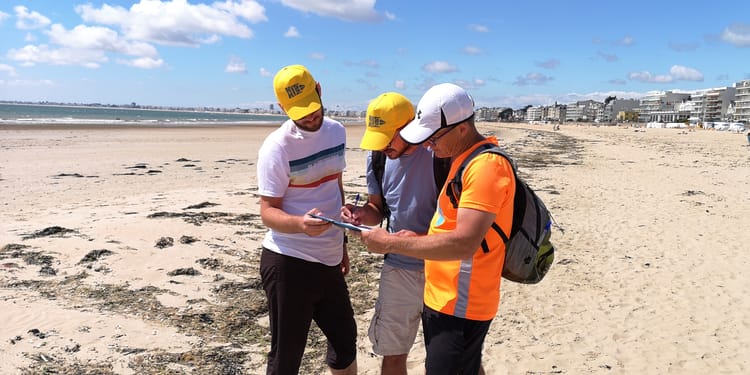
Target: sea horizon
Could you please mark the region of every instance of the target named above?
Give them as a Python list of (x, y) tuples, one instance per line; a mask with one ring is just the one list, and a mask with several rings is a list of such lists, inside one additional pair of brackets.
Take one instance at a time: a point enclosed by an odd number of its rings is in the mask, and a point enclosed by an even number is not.
[(132, 108), (117, 106), (100, 106), (60, 104), (0, 103), (0, 125), (104, 125), (141, 125), (145, 126), (164, 125), (260, 125), (272, 123), (280, 123), (289, 118), (284, 114), (228, 112), (203, 110), (152, 108)]

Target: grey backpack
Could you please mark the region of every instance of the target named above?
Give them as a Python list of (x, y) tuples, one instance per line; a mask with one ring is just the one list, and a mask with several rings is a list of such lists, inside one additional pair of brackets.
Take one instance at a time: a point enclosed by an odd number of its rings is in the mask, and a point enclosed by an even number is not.
[[(487, 152), (501, 155), (511, 163), (516, 181), (515, 190), (513, 219), (510, 233), (506, 234), (494, 221), (492, 227), (501, 237), (505, 243), (506, 251), (504, 266), (502, 270), (502, 277), (511, 281), (527, 284), (534, 284), (540, 282), (554, 262), (554, 247), (550, 241), (552, 218), (550, 213), (542, 201), (526, 183), (518, 177), (515, 162), (507, 154), (494, 144), (484, 144), (472, 152), (459, 167), (455, 175), (446, 188), (446, 193), (454, 207), (458, 208), (462, 187), (462, 174), (468, 163), (478, 155)], [(482, 244), (483, 252), (489, 252), (489, 248), (484, 238)]]

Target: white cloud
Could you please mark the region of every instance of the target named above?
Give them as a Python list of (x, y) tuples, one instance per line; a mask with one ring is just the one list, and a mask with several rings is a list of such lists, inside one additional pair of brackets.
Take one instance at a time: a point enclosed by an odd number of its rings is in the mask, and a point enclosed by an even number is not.
[(239, 73), (246, 74), (247, 72), (246, 66), (245, 62), (241, 59), (233, 56), (228, 63), (224, 71), (227, 73)]
[(156, 59), (148, 57), (142, 57), (129, 60), (118, 60), (119, 63), (130, 66), (143, 69), (153, 69), (161, 67), (164, 65), (164, 61), (161, 59)]
[(298, 29), (294, 26), (290, 26), (286, 32), (284, 34), (285, 37), (290, 38), (295, 38), (300, 37), (300, 35)]
[(16, 27), (23, 30), (28, 30), (41, 28), (45, 27), (51, 23), (50, 19), (39, 13), (35, 11), (29, 11), (29, 9), (24, 6), (19, 6), (14, 7), (17, 19), (16, 23)]
[(253, 0), (241, 0), (237, 2), (231, 0), (227, 0), (222, 3), (216, 2), (212, 4), (214, 8), (224, 10), (231, 14), (236, 15), (253, 23), (257, 23), (269, 20), (265, 15), (265, 8), (257, 2)]
[(263, 77), (270, 77), (272, 73), (265, 68), (261, 67), (259, 70), (259, 74)]
[(36, 36), (30, 32), (27, 32), (24, 37), (24, 41), (28, 43), (34, 42), (36, 40)]
[(489, 28), (487, 26), (483, 25), (474, 24), (470, 24), (469, 27), (470, 30), (481, 33), (485, 33), (489, 32)]
[(68, 48), (52, 49), (45, 45), (27, 45), (20, 49), (12, 49), (8, 51), (7, 56), (10, 60), (19, 61), (24, 66), (33, 66), (37, 64), (66, 65), (78, 65), (90, 68), (99, 68), (100, 64), (109, 61), (103, 51), (93, 50), (85, 50)]
[(466, 90), (472, 90), (481, 87), (485, 85), (485, 81), (484, 80), (475, 78), (475, 79), (469, 81), (465, 80), (455, 80), (454, 83), (459, 86), (460, 86)]
[(394, 83), (394, 87), (397, 89), (402, 90), (406, 87), (405, 82), (402, 80), (396, 80)]
[(447, 73), (459, 71), (457, 67), (447, 62), (443, 61), (434, 61), (423, 66), (422, 69), (423, 70), (430, 73)]
[(2, 24), (6, 19), (10, 18), (10, 15), (1, 11), (0, 12), (0, 25), (2, 25)]
[(118, 6), (102, 5), (99, 9), (89, 4), (75, 6), (83, 21), (119, 27), (125, 38), (167, 45), (195, 46), (217, 42), (222, 35), (243, 38), (253, 38), (253, 32), (241, 19), (255, 23), (267, 20), (264, 7), (252, 0), (216, 2), (211, 5), (201, 4), (191, 4), (186, 1), (178, 0), (165, 2), (158, 0), (141, 0), (141, 2), (134, 4), (128, 9)]
[(11, 77), (13, 77), (18, 76), (14, 67), (6, 64), (0, 64), (0, 72), (5, 72)]
[(315, 52), (310, 54), (310, 58), (317, 60), (323, 60), (325, 59), (325, 55), (323, 53), (317, 52)]
[(531, 72), (526, 74), (526, 76), (517, 76), (515, 82), (513, 82), (513, 85), (520, 86), (539, 85), (543, 85), (555, 79), (545, 75), (541, 73)]
[(286, 6), (306, 13), (313, 13), (325, 17), (333, 17), (348, 21), (366, 21), (373, 22), (382, 20), (385, 17), (374, 10), (375, 0), (353, 0), (349, 1), (333, 0), (317, 0), (313, 1), (307, 0), (281, 0), (281, 3)]
[(670, 70), (670, 74), (675, 80), (698, 81), (703, 81), (704, 77), (702, 73), (697, 70), (696, 69), (678, 65), (673, 65)]
[(479, 48), (475, 46), (471, 45), (467, 45), (463, 50), (464, 53), (471, 55), (479, 55), (483, 53), (483, 51)]
[(628, 74), (628, 79), (636, 81), (651, 83), (668, 83), (673, 81), (672, 77), (668, 75), (654, 75), (648, 71), (642, 71), (638, 72), (633, 72)]
[(634, 43), (634, 39), (632, 38), (633, 37), (627, 36), (622, 39), (618, 41), (615, 42), (616, 45), (627, 46), (632, 46)]
[[(75, 10), (87, 24), (78, 25), (69, 30), (60, 24), (54, 24), (44, 32), (49, 38), (49, 45), (27, 45), (22, 48), (10, 50), (7, 54), (8, 58), (20, 62), (23, 67), (38, 64), (77, 65), (95, 68), (110, 60), (106, 53), (122, 54), (135, 57), (134, 59), (117, 59), (118, 63), (140, 68), (151, 69), (165, 65), (153, 43), (196, 47), (200, 45), (216, 43), (224, 36), (250, 38), (254, 33), (245, 23), (266, 21), (265, 10), (256, 0), (228, 0), (215, 2), (211, 4), (191, 4), (186, 0), (141, 0), (128, 8), (104, 4), (97, 8), (90, 3), (76, 6)], [(24, 29), (34, 29), (44, 27), (51, 24), (48, 18), (23, 6), (14, 7), (18, 19), (17, 27)], [(30, 44), (36, 37), (28, 32), (25, 40)]]
[(672, 66), (668, 75), (655, 75), (648, 71), (633, 72), (628, 75), (628, 79), (648, 83), (670, 83), (678, 80), (693, 81), (703, 81), (704, 77), (702, 73), (696, 69), (678, 65)]
[(66, 47), (77, 49), (101, 50), (134, 56), (147, 57), (157, 57), (158, 53), (155, 47), (148, 43), (128, 41), (120, 37), (115, 31), (105, 27), (97, 26), (93, 26), (79, 25), (69, 31), (65, 29), (62, 25), (54, 24), (47, 33), (51, 43)]
[(386, 12), (388, 11), (384, 12), (385, 17), (390, 21), (393, 21), (397, 19), (396, 15), (390, 12)]
[(729, 26), (722, 32), (721, 37), (722, 40), (738, 47), (750, 47), (750, 25), (737, 23)]

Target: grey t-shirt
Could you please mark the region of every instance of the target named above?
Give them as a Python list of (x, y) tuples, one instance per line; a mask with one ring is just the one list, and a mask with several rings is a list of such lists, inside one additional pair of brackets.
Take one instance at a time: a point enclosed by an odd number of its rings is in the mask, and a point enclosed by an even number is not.
[[(435, 184), (433, 166), (433, 153), (425, 148), (420, 147), (408, 155), (402, 155), (396, 159), (386, 159), (383, 180), (383, 190), (385, 194), (381, 192), (372, 168), (372, 153), (368, 154), (367, 165), (367, 176), (368, 194), (376, 194), (383, 195), (391, 212), (389, 232), (396, 232), (405, 229), (422, 234), (426, 234), (436, 208), (438, 189)], [(423, 260), (396, 254), (388, 254), (384, 262), (395, 267), (413, 270), (423, 269)]]

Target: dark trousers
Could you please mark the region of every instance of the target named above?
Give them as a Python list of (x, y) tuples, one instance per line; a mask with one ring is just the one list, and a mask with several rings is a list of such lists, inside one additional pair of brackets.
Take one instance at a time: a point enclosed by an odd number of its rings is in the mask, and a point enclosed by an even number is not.
[(271, 349), (268, 355), (267, 374), (297, 374), (304, 351), (311, 322), (315, 322), (327, 338), (328, 344), (326, 362), (332, 369), (345, 369), (356, 359), (356, 326), (345, 280), (339, 266), (329, 266), (279, 254), (264, 248), (261, 257), (260, 271), (263, 285), (268, 301), (271, 334), (272, 338)]
[(425, 366), (427, 375), (444, 374), (448, 375), (463, 374), (478, 374), (481, 367), (481, 358), (483, 343), (489, 328), (491, 321), (478, 321), (465, 319), (441, 313), (424, 305), (422, 317), (423, 329), (427, 355)]

